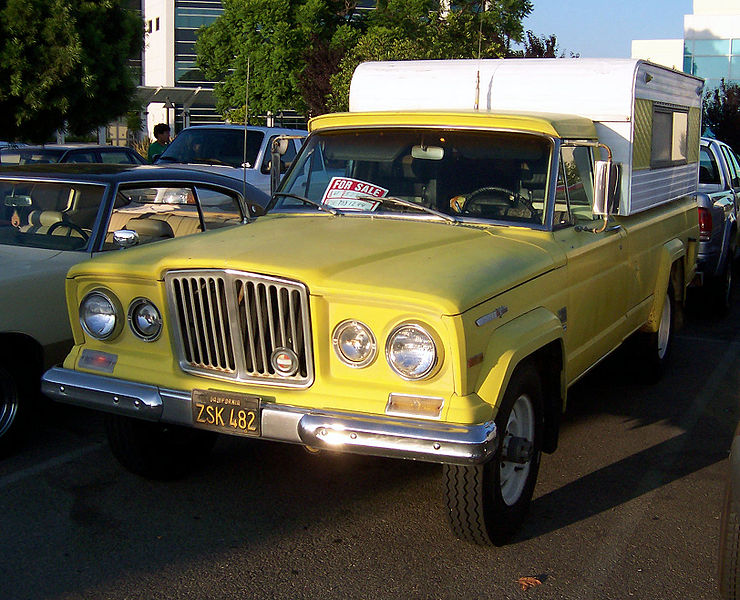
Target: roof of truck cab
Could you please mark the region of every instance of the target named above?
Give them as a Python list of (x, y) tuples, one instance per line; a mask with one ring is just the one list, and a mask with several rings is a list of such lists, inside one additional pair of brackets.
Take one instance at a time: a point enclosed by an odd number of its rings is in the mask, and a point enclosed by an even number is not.
[(590, 119), (572, 115), (507, 111), (471, 111), (405, 111), (336, 113), (319, 116), (309, 121), (309, 131), (324, 129), (368, 127), (423, 127), (506, 130), (540, 134), (567, 139), (597, 139), (595, 125)]

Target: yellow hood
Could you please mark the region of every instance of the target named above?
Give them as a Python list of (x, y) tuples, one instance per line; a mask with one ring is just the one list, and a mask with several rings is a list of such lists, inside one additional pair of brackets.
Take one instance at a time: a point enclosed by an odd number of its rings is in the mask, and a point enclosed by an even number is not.
[(262, 217), (248, 225), (156, 243), (138, 248), (107, 253), (71, 269), (69, 277), (98, 274), (103, 282), (108, 275), (161, 280), (167, 270), (205, 268), (232, 269), (285, 277), (303, 282), (313, 295), (327, 296), (336, 294), (391, 300), (413, 301), (438, 307), (444, 314), (457, 314), (537, 275), (557, 267), (561, 261), (546, 249), (551, 234), (518, 229), (514, 237), (506, 227), (483, 228), (430, 221), (349, 216), (275, 214)]

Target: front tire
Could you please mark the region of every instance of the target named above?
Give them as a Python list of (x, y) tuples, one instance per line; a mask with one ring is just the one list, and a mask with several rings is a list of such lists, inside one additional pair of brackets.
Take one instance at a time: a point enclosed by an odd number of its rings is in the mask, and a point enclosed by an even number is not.
[(217, 438), (215, 433), (173, 425), (143, 421), (122, 416), (106, 415), (105, 427), (111, 451), (119, 462), (128, 470), (143, 477), (159, 480), (170, 480), (182, 477), (191, 471), (205, 460), (210, 452)]
[(502, 545), (519, 529), (527, 513), (536, 482), (540, 461), (543, 433), (543, 405), (541, 379), (536, 369), (530, 364), (517, 369), (512, 377), (495, 420), (499, 437), (498, 449), (494, 457), (485, 464), (472, 466), (443, 465), (445, 499), (450, 526), (457, 537), (482, 545)]

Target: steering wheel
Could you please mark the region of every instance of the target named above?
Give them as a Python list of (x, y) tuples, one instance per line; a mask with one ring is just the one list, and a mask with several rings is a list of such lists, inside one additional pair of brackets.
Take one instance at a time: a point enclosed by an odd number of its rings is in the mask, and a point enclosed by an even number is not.
[(474, 203), (478, 196), (493, 195), (504, 198), (509, 206), (514, 207), (517, 203), (517, 194), (512, 190), (503, 187), (495, 186), (486, 186), (477, 189), (467, 195), (467, 197), (464, 208), (467, 209), (468, 204)]
[(475, 190), (468, 195), (463, 207), (463, 213), (469, 214), (472, 207), (477, 203), (478, 199), (487, 196), (492, 197), (494, 201), (489, 203), (495, 205), (504, 205), (510, 208), (514, 208), (523, 204), (533, 217), (537, 213), (530, 201), (516, 192), (510, 189), (498, 186), (485, 186)]
[(75, 223), (64, 221), (57, 221), (51, 225), (47, 231), (47, 235), (51, 235), (57, 228), (64, 227), (68, 228), (69, 232), (66, 237), (70, 237), (70, 233), (73, 231), (77, 233), (82, 237), (85, 242), (90, 238), (87, 232)]

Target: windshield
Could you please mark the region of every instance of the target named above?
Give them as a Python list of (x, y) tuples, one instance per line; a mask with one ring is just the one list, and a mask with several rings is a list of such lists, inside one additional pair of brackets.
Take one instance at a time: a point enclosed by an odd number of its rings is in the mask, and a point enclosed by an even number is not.
[(66, 250), (84, 250), (92, 233), (93, 226), (102, 202), (105, 186), (65, 183), (30, 182), (25, 180), (0, 180), (0, 244)]
[[(399, 130), (367, 130), (315, 133), (309, 140), (297, 163), (281, 186), (276, 205), (277, 209), (316, 208), (297, 197), (344, 212), (410, 212), (410, 203), (462, 220), (466, 217), (527, 225), (544, 223), (546, 185), (552, 145), (547, 138), (516, 133), (419, 129)], [(388, 197), (398, 198), (404, 202), (384, 201)]]
[(33, 149), (13, 148), (0, 150), (0, 164), (5, 165), (46, 164), (59, 162), (65, 151), (62, 149), (51, 149), (37, 148)]
[[(169, 145), (156, 162), (168, 162), (222, 165), (234, 167), (240, 167), (244, 161), (244, 131), (237, 129), (215, 128), (184, 129)], [(264, 135), (262, 132), (249, 130), (247, 134), (247, 162), (249, 167), (254, 167)]]

